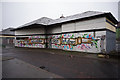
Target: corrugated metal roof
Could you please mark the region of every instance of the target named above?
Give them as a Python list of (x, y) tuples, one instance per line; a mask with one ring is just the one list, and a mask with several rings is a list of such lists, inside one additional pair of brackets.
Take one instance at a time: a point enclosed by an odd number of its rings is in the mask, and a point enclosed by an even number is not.
[(54, 20), (46, 17), (42, 17), (42, 18), (35, 20), (29, 23), (23, 25), (17, 28), (20, 28), (34, 24), (35, 24), (48, 25), (49, 21)]
[(69, 21), (83, 18), (97, 15), (104, 14), (103, 12), (89, 11), (85, 12), (82, 12), (84, 13), (74, 15), (68, 16), (64, 18), (60, 18), (53, 20), (48, 23), (48, 25), (59, 23), (65, 22)]
[(50, 25), (54, 24), (61, 23), (74, 20), (80, 19), (88, 17), (90, 17), (98, 15), (105, 14), (105, 12), (91, 11), (87, 11), (82, 13), (69, 16), (67, 16), (64, 18), (53, 19), (45, 17), (43, 17), (39, 19), (35, 20), (31, 22), (21, 26), (17, 28), (16, 29), (28, 26), (34, 24), (48, 25)]
[(12, 31), (11, 30), (15, 28), (8, 28), (6, 29), (5, 29), (1, 31), (0, 30), (0, 35), (4, 34), (5, 35), (12, 35), (16, 34)]

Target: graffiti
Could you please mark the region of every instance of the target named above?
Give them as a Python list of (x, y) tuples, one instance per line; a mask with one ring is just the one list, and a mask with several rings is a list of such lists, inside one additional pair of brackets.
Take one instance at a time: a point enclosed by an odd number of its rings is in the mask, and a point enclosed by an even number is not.
[(80, 44), (82, 45), (77, 45), (77, 48), (79, 48), (83, 50), (86, 49), (91, 49), (89, 45), (87, 44)]
[(45, 36), (30, 36), (26, 37), (20, 37), (16, 39), (16, 44), (15, 42), (16, 46), (21, 47), (35, 47), (44, 48), (45, 40)]
[(45, 39), (33, 39), (31, 40), (25, 40), (25, 42), (30, 43), (44, 43), (45, 41)]
[(97, 45), (98, 40), (93, 40), (92, 43), (93, 41), (92, 46), (95, 45), (96, 48), (98, 48), (98, 43)]
[(74, 39), (70, 39), (69, 38), (65, 39), (62, 39), (62, 44), (66, 44), (75, 45), (76, 43), (76, 39), (72, 38)]
[(84, 38), (82, 38), (82, 43), (93, 43), (91, 42), (92, 40), (93, 39)]
[(58, 44), (53, 44), (53, 47), (58, 48), (60, 48), (62, 46)]
[(47, 47), (45, 46), (46, 40), (47, 40), (47, 44), (48, 48), (54, 48), (58, 49), (71, 50), (71, 51), (74, 50), (82, 51), (83, 50), (91, 50), (89, 51), (96, 50), (101, 50), (99, 49), (101, 44), (102, 45), (103, 45), (101, 41), (98, 40), (104, 40), (105, 38), (105, 36), (101, 37), (101, 36), (95, 38), (94, 36), (93, 38), (93, 33), (90, 32), (88, 33), (83, 34), (85, 33), (71, 33), (67, 34), (55, 35), (51, 35), (47, 36), (47, 39), (46, 38), (45, 40), (45, 36), (39, 36), (41, 35), (37, 36), (28, 36), (26, 39), (26, 36), (24, 40), (24, 38), (20, 38), (22, 39), (16, 41), (16, 45), (18, 46), (25, 47), (32, 47), (43, 48)]
[(94, 46), (94, 44), (97, 49), (98, 47), (98, 43), (97, 45), (98, 39), (96, 39), (90, 34), (85, 34), (81, 37), (84, 37), (82, 39), (82, 43), (91, 44), (91, 46)]
[[(87, 49), (87, 50), (92, 48), (92, 46), (96, 46), (94, 47), (98, 48), (98, 39), (96, 39), (90, 34), (83, 34), (77, 35), (77, 39), (74, 33), (69, 33), (71, 34), (65, 34), (57, 35), (53, 35), (49, 36), (49, 40), (48, 38), (49, 42), (49, 47), (50, 45), (50, 43), (55, 44), (51, 47), (58, 48), (60, 48), (61, 47), (66, 50), (73, 50), (74, 47), (77, 46), (76, 48), (83, 49), (81, 50)], [(51, 39), (51, 42), (50, 41)]]
[(90, 34), (76, 34), (79, 35), (77, 39), (77, 48), (82, 50), (86, 49), (85, 50), (87, 49), (88, 50), (93, 48), (94, 45), (97, 49), (98, 47), (98, 40), (100, 39), (96, 39)]
[(95, 38), (90, 34), (83, 34), (82, 38), (86, 38), (95, 40)]
[(41, 36), (43, 35), (39, 36), (29, 36), (29, 39), (34, 39), (39, 38), (37, 39), (41, 38), (45, 38), (45, 36)]
[(68, 50), (73, 50), (74, 46), (73, 45), (69, 45), (65, 44), (67, 45), (62, 45), (63, 49)]
[(60, 38), (63, 36), (61, 35), (52, 35), (47, 37), (50, 39), (56, 38), (54, 39)]
[(53, 38), (52, 41), (53, 44), (61, 44), (61, 40), (59, 39)]
[(74, 36), (75, 38), (74, 33), (69, 33), (71, 34), (62, 34), (62, 38), (74, 38)]

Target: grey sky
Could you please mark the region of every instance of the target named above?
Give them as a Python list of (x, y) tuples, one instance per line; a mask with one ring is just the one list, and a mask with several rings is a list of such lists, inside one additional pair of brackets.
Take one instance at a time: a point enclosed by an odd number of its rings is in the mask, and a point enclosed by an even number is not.
[(47, 2), (48, 1), (44, 2), (2, 2), (2, 25), (0, 25), (1, 26), (2, 26), (0, 30), (3, 28), (4, 29), (9, 27), (13, 27), (15, 28), (20, 26), (24, 24), (32, 21), (42, 17), (46, 17), (54, 19), (58, 18), (63, 14), (65, 16), (73, 15), (76, 14), (81, 13), (87, 11), (94, 11), (111, 12), (116, 18), (118, 21), (118, 2), (74, 2), (76, 1), (65, 2), (61, 0), (62, 1), (54, 2), (49, 2), (51, 1)]

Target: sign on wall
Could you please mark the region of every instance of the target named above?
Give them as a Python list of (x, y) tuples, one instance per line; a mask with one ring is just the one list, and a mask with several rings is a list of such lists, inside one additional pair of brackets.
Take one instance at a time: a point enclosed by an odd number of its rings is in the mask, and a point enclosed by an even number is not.
[(84, 38), (82, 38), (82, 39), (82, 43), (92, 44), (91, 40), (92, 42), (92, 39)]
[(53, 38), (52, 41), (53, 44), (61, 44), (61, 39), (59, 39)]
[(45, 38), (42, 38), (45, 36), (30, 36), (28, 37), (22, 37), (16, 38), (16, 46), (23, 47), (39, 47), (43, 48), (45, 43)]
[(78, 37), (77, 40), (78, 41), (77, 44), (81, 44), (82, 42), (82, 38), (80, 37)]
[(73, 38), (65, 38), (63, 39), (62, 40), (62, 44), (75, 45), (77, 44), (77, 39)]

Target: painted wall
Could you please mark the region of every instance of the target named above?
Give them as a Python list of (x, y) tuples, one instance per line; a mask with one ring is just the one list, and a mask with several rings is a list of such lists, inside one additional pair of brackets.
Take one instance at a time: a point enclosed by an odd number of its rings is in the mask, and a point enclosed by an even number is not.
[(110, 31), (106, 31), (106, 51), (107, 53), (111, 51), (116, 50), (116, 33)]
[(90, 19), (92, 20), (83, 21), (79, 21), (71, 23), (62, 24), (62, 32), (76, 31), (86, 30), (97, 29), (101, 29), (106, 28), (106, 26), (105, 22), (106, 18), (102, 17), (104, 18)]
[[(100, 39), (98, 38), (96, 38), (92, 35), (94, 35), (93, 32), (81, 32), (83, 33), (79, 33), (75, 34), (79, 37), (82, 37), (82, 41), (80, 45), (79, 43), (76, 48), (77, 51), (89, 52), (98, 53), (100, 52)], [(86, 40), (91, 40), (89, 42)]]
[(100, 41), (99, 46), (100, 44), (100, 50), (102, 53), (106, 52), (106, 31), (96, 31), (95, 33), (95, 37), (99, 39)]
[[(46, 48), (46, 42), (47, 40), (47, 44), (48, 48), (62, 49), (65, 50), (75, 51), (90, 52), (92, 53), (109, 52), (115, 49), (115, 32), (114, 34), (115, 29), (112, 25), (106, 22), (106, 18), (96, 18), (98, 19), (93, 19), (85, 21), (81, 21), (69, 23), (61, 24), (63, 25), (56, 25), (47, 27), (46, 30), (43, 28), (32, 29), (22, 30), (16, 31), (16, 35), (36, 34), (44, 34), (46, 31), (46, 33), (50, 35), (48, 35), (47, 34), (47, 39), (45, 38), (45, 34), (43, 37), (42, 35), (36, 36), (27, 36), (29, 38), (25, 41), (26, 40), (21, 40), (21, 42), (18, 40), (16, 40), (17, 45), (16, 43), (15, 45), (17, 46), (24, 47), (33, 47), (42, 48)], [(62, 33), (60, 32), (67, 32), (78, 31), (85, 30), (102, 29), (106, 29), (104, 28), (109, 29), (106, 31), (98, 31), (92, 32), (94, 31), (89, 32), (85, 32), (71, 33)], [(61, 34), (57, 35), (51, 35), (49, 34), (53, 34), (51, 33), (61, 33)], [(44, 44), (40, 42), (39, 42), (42, 39), (46, 39), (45, 40)], [(30, 44), (30, 40), (33, 40), (33, 43), (34, 44)], [(39, 41), (35, 42), (34, 41), (39, 40)], [(25, 37), (27, 37), (26, 36), (22, 36)], [(109, 31), (110, 30), (112, 31)], [(44, 38), (41, 38), (42, 37)]]
[(47, 36), (48, 49), (49, 48), (63, 49), (61, 47), (61, 42), (60, 44), (62, 36), (60, 35), (51, 35)]
[(116, 32), (116, 28), (110, 24), (106, 22), (106, 28), (114, 32)]
[(98, 19), (93, 19), (85, 21), (80, 21), (76, 22), (76, 31), (85, 30), (99, 29), (102, 29), (106, 27), (105, 20), (105, 18), (96, 18)]
[(106, 23), (106, 27), (108, 30), (106, 32), (106, 52), (109, 53), (110, 51), (114, 51), (116, 48), (116, 27), (112, 25), (114, 25), (116, 24), (112, 23), (112, 21), (111, 21), (106, 18), (107, 22)]
[(56, 25), (58, 26), (49, 26), (45, 29), (48, 30), (46, 32), (47, 34), (56, 33), (61, 33), (62, 31), (61, 25)]
[(15, 35), (23, 35), (36, 34), (45, 34), (45, 30), (42, 26), (41, 28), (37, 28), (29, 29), (24, 29), (15, 31)]
[(106, 35), (106, 31), (97, 31), (99, 32), (95, 32), (96, 36), (94, 38), (93, 34), (94, 36), (94, 32), (86, 32), (72, 33), (57, 35), (49, 35), (48, 38), (48, 43), (49, 41), (48, 45), (49, 47), (47, 48), (53, 48), (66, 50), (75, 51), (81, 51), (86, 52), (99, 53), (103, 50), (106, 50), (106, 46), (105, 41), (106, 43), (105, 37), (104, 39), (100, 39), (102, 38), (102, 36)]
[(45, 47), (46, 44), (45, 45), (46, 42), (45, 36), (43, 35), (39, 35), (37, 36), (26, 36), (22, 37), (24, 36), (20, 37), (21, 36), (17, 37), (16, 36), (15, 45), (15, 46), (20, 47), (26, 47), (39, 48), (46, 48), (46, 45)]
[(116, 39), (120, 40), (120, 28), (117, 28), (116, 31)]
[(65, 23), (67, 24), (62, 24), (62, 32), (66, 32), (75, 31), (75, 23)]

